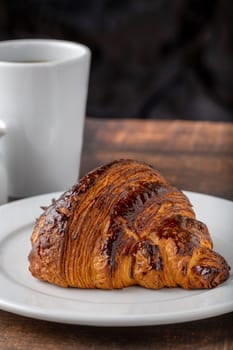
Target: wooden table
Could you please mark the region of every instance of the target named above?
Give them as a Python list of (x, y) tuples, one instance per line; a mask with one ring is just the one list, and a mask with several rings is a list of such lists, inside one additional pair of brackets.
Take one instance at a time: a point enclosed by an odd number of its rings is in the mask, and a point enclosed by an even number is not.
[[(178, 187), (182, 189), (206, 193), (233, 200), (233, 124), (225, 123), (178, 121), (116, 120), (97, 120), (88, 118), (86, 124), (81, 169), (81, 176), (94, 167), (117, 158), (134, 158), (143, 160), (152, 164), (158, 169), (173, 183)], [(59, 324), (31, 319), (0, 311), (0, 349), (45, 349), (66, 349), (83, 349), (103, 350), (130, 349), (134, 350), (145, 349), (183, 349), (228, 350), (233, 349), (233, 313), (198, 321), (170, 325), (141, 327), (115, 328), (94, 327)]]

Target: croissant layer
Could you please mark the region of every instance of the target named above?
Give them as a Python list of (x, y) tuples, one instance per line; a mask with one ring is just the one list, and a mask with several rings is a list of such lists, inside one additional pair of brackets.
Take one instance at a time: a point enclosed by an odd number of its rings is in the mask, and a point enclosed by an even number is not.
[(154, 289), (179, 286), (187, 289), (206, 288), (212, 288), (225, 281), (229, 276), (230, 268), (224, 258), (213, 250), (213, 244), (207, 226), (203, 223), (197, 220), (191, 204), (186, 196), (172, 185), (157, 171), (152, 167), (144, 163), (133, 160), (119, 160), (102, 166), (89, 173), (70, 189), (46, 208), (36, 223), (31, 238), (32, 248), (29, 257), (29, 268), (33, 276), (39, 279), (65, 287), (112, 289), (136, 285)]

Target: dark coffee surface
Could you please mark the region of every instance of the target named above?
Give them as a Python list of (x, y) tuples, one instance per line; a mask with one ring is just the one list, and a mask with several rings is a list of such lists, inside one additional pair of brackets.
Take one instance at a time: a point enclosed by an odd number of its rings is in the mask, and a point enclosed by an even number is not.
[(47, 60), (21, 60), (23, 61), (19, 60), (20, 61), (14, 60), (1, 60), (1, 59), (0, 57), (0, 62), (4, 62), (15, 63), (30, 64), (45, 63), (50, 61)]

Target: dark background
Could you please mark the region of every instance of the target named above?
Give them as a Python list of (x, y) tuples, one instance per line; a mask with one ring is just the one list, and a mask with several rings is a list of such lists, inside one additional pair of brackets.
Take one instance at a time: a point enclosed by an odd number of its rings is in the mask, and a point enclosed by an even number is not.
[(119, 117), (196, 119), (232, 121), (233, 113), (233, 0), (227, 0), (97, 0), (87, 0), (83, 1), (67, 0), (0, 0), (0, 40), (23, 38), (52, 38), (76, 41), (88, 45), (92, 51), (92, 62), (87, 109), (87, 114), (96, 117)]

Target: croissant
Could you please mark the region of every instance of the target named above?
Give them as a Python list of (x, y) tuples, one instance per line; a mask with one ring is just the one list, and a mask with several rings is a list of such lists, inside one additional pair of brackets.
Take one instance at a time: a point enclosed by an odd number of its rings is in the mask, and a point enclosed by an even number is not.
[(46, 208), (36, 223), (31, 238), (32, 248), (29, 257), (29, 268), (33, 276), (39, 279), (65, 287), (113, 289), (136, 285), (154, 289), (179, 286), (186, 289), (207, 288), (215, 287), (226, 280), (229, 276), (230, 268), (222, 256), (212, 250), (213, 244), (206, 225), (196, 219), (192, 206), (187, 197), (180, 191), (171, 185), (162, 177), (160, 173), (147, 164), (133, 160), (118, 160), (100, 167), (89, 173), (57, 200), (53, 200), (52, 204)]

